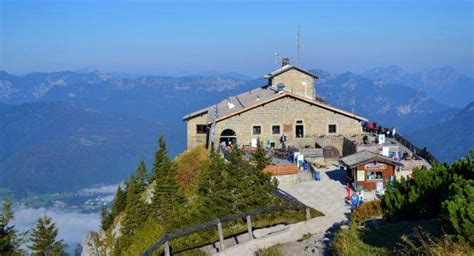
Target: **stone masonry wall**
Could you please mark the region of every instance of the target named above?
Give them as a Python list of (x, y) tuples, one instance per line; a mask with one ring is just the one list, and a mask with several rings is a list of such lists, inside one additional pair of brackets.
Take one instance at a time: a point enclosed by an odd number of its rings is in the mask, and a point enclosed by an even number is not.
[(187, 123), (187, 148), (190, 149), (198, 145), (204, 145), (206, 144), (207, 134), (197, 134), (197, 130), (196, 125), (201, 124), (206, 124), (208, 120), (208, 115), (209, 114), (205, 113), (188, 120)]
[[(272, 78), (272, 86), (276, 86), (277, 84), (281, 83), (285, 84), (285, 90), (299, 94), (310, 98), (314, 98), (315, 94), (314, 83), (314, 78), (308, 75), (298, 71), (294, 69), (292, 69)], [(306, 95), (305, 92), (305, 87), (302, 83), (306, 83)]]
[[(219, 141), (219, 136), (224, 129), (231, 129), (235, 131), (237, 135), (237, 144), (242, 145), (250, 145), (252, 138), (263, 140), (269, 140), (278, 144), (281, 133), (285, 134), (289, 141), (300, 140), (307, 140), (307, 138), (314, 138), (320, 136), (333, 136), (342, 135), (346, 137), (361, 135), (362, 129), (359, 121), (355, 119), (322, 108), (290, 97), (285, 97), (240, 114), (218, 122), (216, 128), (216, 140)], [(295, 127), (297, 120), (303, 121), (304, 129), (304, 138), (296, 138), (295, 131)], [(328, 124), (337, 124), (337, 133), (331, 135), (328, 131)], [(260, 135), (253, 135), (252, 127), (255, 125), (260, 125), (262, 131)], [(280, 125), (280, 134), (272, 134), (272, 125)]]

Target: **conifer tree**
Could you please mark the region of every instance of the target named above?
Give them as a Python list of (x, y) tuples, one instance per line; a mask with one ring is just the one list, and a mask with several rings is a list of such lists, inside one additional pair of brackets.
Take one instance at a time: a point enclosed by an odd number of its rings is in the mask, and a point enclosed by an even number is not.
[(232, 212), (233, 207), (232, 206), (233, 201), (229, 182), (230, 180), (226, 169), (227, 167), (221, 156), (214, 152), (211, 152), (209, 167), (203, 170), (199, 179), (198, 188), (198, 193), (200, 200), (199, 212), (203, 214), (203, 220), (216, 219), (214, 218), (225, 216)]
[(179, 210), (178, 208), (185, 202), (184, 194), (180, 190), (176, 178), (176, 166), (170, 159), (168, 155), (164, 138), (161, 136), (159, 140), (159, 147), (155, 155), (155, 159), (154, 163), (153, 172), (155, 182), (154, 194), (152, 199), (152, 203), (156, 216), (165, 219), (164, 223), (173, 223), (173, 220), (176, 216)]
[(271, 164), (272, 160), (273, 159), (269, 156), (267, 156), (267, 152), (263, 149), (261, 145), (257, 145), (257, 146), (256, 150), (252, 153), (251, 160), (255, 165), (257, 169), (261, 171), (262, 170), (266, 167)]
[(50, 217), (45, 216), (37, 218), (36, 227), (31, 230), (30, 241), (33, 243), (27, 247), (32, 251), (32, 255), (37, 256), (54, 256), (61, 255), (64, 253), (63, 249), (64, 245), (62, 240), (56, 241), (58, 231), (54, 223)]
[(147, 172), (146, 166), (144, 161), (145, 160), (141, 159), (135, 172), (134, 177), (136, 181), (138, 190), (141, 192), (145, 191), (146, 187), (147, 187), (149, 178)]
[(2, 212), (0, 216), (0, 255), (19, 255), (23, 252), (19, 249), (21, 242), (21, 240), (18, 234), (13, 225), (10, 225), (10, 221), (14, 217), (13, 213), (11, 209), (11, 202), (5, 198), (2, 205)]
[(113, 221), (113, 217), (110, 211), (105, 207), (101, 208), (101, 226), (102, 230), (106, 230), (112, 225)]
[(122, 189), (120, 185), (119, 185), (116, 192), (114, 200), (112, 206), (112, 213), (111, 211), (112, 220), (122, 211), (125, 209), (127, 202), (127, 192)]

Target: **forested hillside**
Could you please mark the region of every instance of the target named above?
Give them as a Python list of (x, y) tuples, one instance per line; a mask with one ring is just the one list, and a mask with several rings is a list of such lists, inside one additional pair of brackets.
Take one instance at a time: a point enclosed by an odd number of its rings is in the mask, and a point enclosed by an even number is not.
[(155, 146), (159, 133), (165, 129), (161, 126), (155, 123), (121, 114), (101, 113), (93, 111), (86, 111), (70, 105), (61, 103), (28, 103), (9, 107), (0, 110), (0, 187), (7, 187), (19, 195), (31, 191), (50, 192), (74, 191), (89, 186), (106, 182), (111, 183), (118, 183), (133, 170), (137, 159), (150, 154)]
[[(173, 162), (168, 156), (165, 141), (161, 138), (152, 169), (148, 172), (144, 163), (140, 162), (136, 170), (126, 182), (124, 188), (118, 188), (111, 210), (102, 209), (102, 231), (91, 233), (85, 243), (95, 243), (85, 248), (88, 253), (102, 254), (108, 252), (112, 255), (138, 255), (158, 241), (165, 234), (187, 227), (224, 217), (270, 206), (282, 206), (283, 210), (273, 211), (253, 218), (254, 228), (270, 226), (281, 222), (290, 223), (304, 220), (305, 216), (304, 210), (299, 211), (289, 207), (286, 202), (274, 196), (275, 183), (271, 182), (270, 175), (261, 171), (270, 162), (260, 147), (249, 161), (243, 159), (243, 155), (236, 148), (231, 154), (231, 161), (227, 162), (217, 153), (208, 154), (204, 147), (198, 147), (181, 155)], [(218, 238), (213, 228), (197, 232), (171, 240), (172, 253), (195, 249), (214, 241)], [(247, 230), (247, 225), (241, 219), (225, 223), (223, 228), (225, 237), (238, 234)], [(313, 211), (313, 216), (318, 216), (319, 212)]]
[(474, 102), (472, 102), (456, 114), (453, 118), (438, 124), (422, 129), (416, 131), (408, 135), (412, 142), (426, 147), (441, 160), (451, 162), (458, 158), (458, 157), (471, 149), (474, 149)]

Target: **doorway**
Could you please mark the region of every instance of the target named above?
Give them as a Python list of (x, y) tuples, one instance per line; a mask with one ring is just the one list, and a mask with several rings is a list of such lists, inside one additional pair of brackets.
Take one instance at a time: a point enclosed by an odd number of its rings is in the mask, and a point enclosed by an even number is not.
[(236, 133), (232, 130), (231, 129), (227, 129), (223, 131), (220, 136), (219, 143), (225, 142), (226, 146), (235, 145), (236, 145), (237, 141), (237, 137)]

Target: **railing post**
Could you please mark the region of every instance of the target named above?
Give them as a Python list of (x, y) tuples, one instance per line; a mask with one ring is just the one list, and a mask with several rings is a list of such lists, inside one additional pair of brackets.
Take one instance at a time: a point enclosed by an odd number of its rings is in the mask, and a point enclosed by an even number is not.
[(166, 256), (170, 256), (170, 250), (169, 241), (166, 241), (164, 245), (164, 255)]
[(306, 220), (307, 220), (311, 219), (310, 208), (308, 207), (307, 206), (305, 210), (306, 214)]
[(218, 229), (218, 234), (220, 245), (220, 249), (222, 252), (225, 248), (224, 241), (224, 236), (223, 234), (222, 223), (220, 222), (219, 221), (217, 225)]
[(251, 220), (251, 216), (250, 215), (246, 217), (248, 230), (249, 238), (249, 240), (252, 240), (253, 239), (252, 224)]

